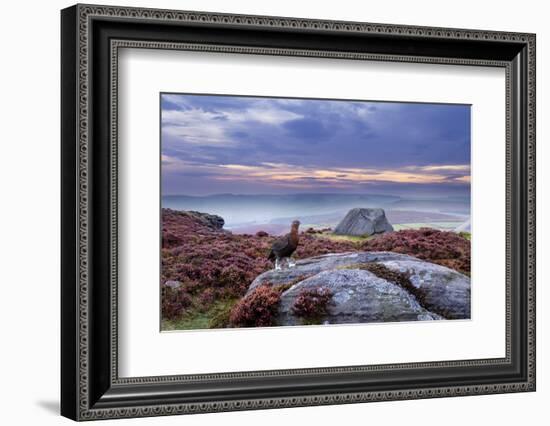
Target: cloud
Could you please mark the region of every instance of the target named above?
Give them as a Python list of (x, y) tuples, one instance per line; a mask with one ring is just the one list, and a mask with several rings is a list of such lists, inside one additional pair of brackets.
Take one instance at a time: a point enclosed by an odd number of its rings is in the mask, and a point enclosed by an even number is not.
[(457, 171), (462, 172), (471, 170), (470, 169), (470, 165), (466, 164), (463, 164), (459, 165), (432, 165), (419, 167), (418, 169), (429, 172), (432, 171)]
[(457, 182), (470, 183), (471, 181), (471, 176), (469, 175), (464, 175), (466, 176), (455, 177), (453, 180)]
[(365, 184), (384, 183), (430, 185), (469, 185), (470, 161), (470, 107), (461, 105), (411, 104), (401, 103), (342, 101), (194, 95), (163, 94), (161, 98), (161, 137), (163, 160), (163, 182), (176, 188), (183, 176), (205, 176), (214, 189), (219, 182), (234, 183), (234, 193), (254, 182), (254, 187), (288, 187), (313, 188), (322, 186), (347, 187), (360, 187)]
[(229, 110), (225, 113), (225, 117), (235, 123), (244, 123), (249, 122), (254, 123), (254, 122), (272, 125), (278, 125), (304, 117), (293, 112), (274, 108), (265, 107), (263, 108), (253, 109), (253, 108), (242, 111)]
[(226, 135), (228, 125), (224, 123), (211, 124), (224, 118), (221, 115), (201, 110), (190, 109), (192, 110), (168, 110), (162, 112), (162, 134), (168, 144), (187, 144), (214, 145), (227, 144), (231, 142)]
[(162, 133), (167, 149), (171, 147), (189, 144), (218, 146), (223, 144), (224, 147), (238, 145), (240, 137), (245, 137), (253, 129), (263, 126), (278, 126), (293, 120), (303, 119), (299, 114), (259, 103), (258, 107), (244, 108), (205, 109), (201, 107), (193, 107), (186, 97), (173, 95), (163, 95), (163, 100), (178, 106), (180, 109), (163, 108), (161, 116)]
[(252, 181), (274, 186), (280, 185), (289, 186), (297, 185), (302, 186), (309, 181), (326, 184), (368, 184), (373, 182), (426, 184), (449, 183), (449, 178), (458, 182), (468, 182), (465, 178), (470, 176), (461, 176), (456, 179), (443, 173), (437, 174), (419, 171), (413, 172), (406, 169), (356, 169), (352, 168), (320, 169), (313, 167), (269, 163), (261, 166), (254, 166), (242, 164), (233, 164), (205, 165), (171, 159), (166, 161), (166, 172), (192, 172), (196, 175), (201, 173), (211, 176), (212, 180), (241, 182)]

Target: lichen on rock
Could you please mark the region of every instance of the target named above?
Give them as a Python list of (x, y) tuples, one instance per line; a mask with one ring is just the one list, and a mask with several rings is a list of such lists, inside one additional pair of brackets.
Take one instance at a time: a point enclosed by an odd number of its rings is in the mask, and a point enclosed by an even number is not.
[(330, 254), (299, 260), (294, 268), (276, 271), (272, 270), (259, 275), (250, 286), (247, 295), (260, 286), (269, 285), (281, 287), (286, 285), (286, 289), (281, 295), (278, 310), (277, 325), (299, 325), (305, 323), (293, 307), (300, 296), (306, 292), (321, 290), (330, 292), (331, 298), (319, 323), (326, 324), (337, 324), (437, 320), (448, 319), (465, 319), (470, 317), (470, 278), (446, 267), (421, 260), (411, 256), (388, 252), (351, 252), (349, 253)]

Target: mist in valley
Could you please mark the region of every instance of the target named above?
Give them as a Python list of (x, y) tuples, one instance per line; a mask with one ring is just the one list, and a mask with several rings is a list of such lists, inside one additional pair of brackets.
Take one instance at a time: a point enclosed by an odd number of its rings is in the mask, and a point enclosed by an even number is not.
[(177, 210), (192, 210), (221, 216), (225, 222), (224, 228), (235, 233), (254, 233), (261, 230), (274, 234), (287, 232), (288, 224), (295, 219), (301, 220), (303, 230), (307, 227), (318, 228), (334, 227), (350, 209), (358, 207), (383, 208), (390, 222), (400, 228), (418, 227), (424, 224), (441, 229), (454, 228), (469, 218), (470, 210), (469, 196), (439, 196), (407, 198), (402, 196), (377, 194), (266, 194), (260, 195), (218, 194), (205, 196), (171, 195), (162, 197), (162, 207)]

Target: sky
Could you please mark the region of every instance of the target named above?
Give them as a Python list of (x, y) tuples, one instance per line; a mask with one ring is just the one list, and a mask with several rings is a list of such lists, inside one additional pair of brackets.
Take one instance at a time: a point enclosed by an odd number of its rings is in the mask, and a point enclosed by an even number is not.
[(398, 193), (409, 192), (447, 194), (468, 194), (470, 186), (470, 105), (462, 105), (253, 97), (208, 95), (163, 94), (161, 98), (161, 166), (163, 195), (208, 195), (224, 193), (244, 194), (341, 193)]

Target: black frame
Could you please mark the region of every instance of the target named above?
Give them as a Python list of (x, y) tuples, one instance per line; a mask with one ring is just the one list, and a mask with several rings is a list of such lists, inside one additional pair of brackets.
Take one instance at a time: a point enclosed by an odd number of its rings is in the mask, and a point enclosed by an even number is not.
[[(525, 391), (535, 391), (535, 35), (530, 34), (252, 16), (82, 5), (76, 5), (61, 12), (62, 185), (61, 382), (61, 414), (75, 420), (82, 420), (328, 404)], [(500, 359), (476, 360), (372, 366), (353, 366), (312, 369), (119, 379), (117, 370), (116, 285), (116, 199), (117, 190), (116, 157), (116, 56), (118, 47), (141, 47), (167, 49), (190, 48), (198, 50), (219, 49), (239, 53), (333, 57), (354, 60), (360, 59), (495, 66), (507, 68), (507, 280), (509, 285), (507, 295), (507, 357)]]

